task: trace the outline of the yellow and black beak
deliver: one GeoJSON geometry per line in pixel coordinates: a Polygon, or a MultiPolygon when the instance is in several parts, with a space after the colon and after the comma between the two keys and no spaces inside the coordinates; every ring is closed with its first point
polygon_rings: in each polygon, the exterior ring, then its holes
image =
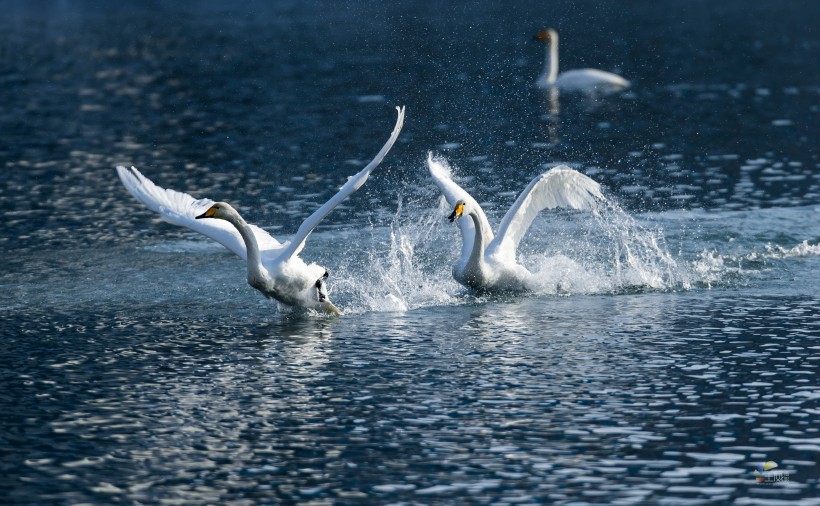
{"type": "Polygon", "coordinates": [[[195,219],[209,218],[213,218],[216,212],[216,206],[212,206],[206,211],[200,215],[195,217],[195,219]]]}
{"type": "Polygon", "coordinates": [[[466,205],[462,202],[458,202],[460,203],[457,203],[452,213],[448,218],[450,222],[454,222],[458,220],[463,214],[464,205],[466,205]]]}

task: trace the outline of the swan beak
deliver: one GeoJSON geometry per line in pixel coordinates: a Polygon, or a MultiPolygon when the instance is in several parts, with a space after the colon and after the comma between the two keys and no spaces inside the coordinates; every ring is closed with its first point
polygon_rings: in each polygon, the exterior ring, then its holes
{"type": "Polygon", "coordinates": [[[533,40],[539,41],[542,42],[549,42],[550,40],[550,35],[548,30],[544,30],[540,32],[533,36],[533,40]]]}
{"type": "Polygon", "coordinates": [[[202,214],[198,216],[195,217],[195,219],[212,218],[213,218],[216,212],[216,208],[213,206],[206,211],[202,214]]]}
{"type": "Polygon", "coordinates": [[[448,218],[450,222],[454,222],[458,220],[463,214],[464,203],[457,203],[452,213],[448,218]]]}

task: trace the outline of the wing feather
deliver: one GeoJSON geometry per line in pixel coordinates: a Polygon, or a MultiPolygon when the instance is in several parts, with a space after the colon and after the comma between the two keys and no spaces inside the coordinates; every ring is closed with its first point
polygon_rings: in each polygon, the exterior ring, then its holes
{"type": "MultiPolygon", "coordinates": [[[[138,200],[157,213],[166,221],[172,224],[189,228],[212,238],[245,260],[247,255],[245,244],[236,228],[226,221],[216,219],[198,220],[194,218],[209,208],[215,202],[209,199],[196,199],[188,194],[160,187],[139,172],[135,167],[127,168],[118,165],[117,172],[126,189],[138,200]]],[[[250,225],[261,251],[278,249],[283,246],[267,232],[256,226],[250,225]]]]}
{"type": "Polygon", "coordinates": [[[336,195],[312,214],[303,222],[290,242],[286,244],[279,261],[285,261],[301,251],[308,236],[331,211],[364,184],[372,171],[379,165],[396,141],[401,131],[404,121],[405,107],[397,107],[398,117],[390,137],[370,163],[359,172],[348,179],[336,195]]]}
{"type": "MultiPolygon", "coordinates": [[[[493,238],[490,226],[485,214],[473,197],[452,180],[450,167],[445,159],[440,157],[434,157],[432,153],[428,153],[427,163],[431,176],[450,206],[454,207],[459,200],[463,200],[476,210],[480,218],[484,223],[484,230],[487,231],[483,244],[489,244],[493,238]]],[[[460,259],[466,261],[469,257],[475,242],[475,236],[476,232],[473,220],[463,216],[458,222],[462,237],[462,247],[460,259]]]]}
{"type": "Polygon", "coordinates": [[[514,259],[518,245],[540,211],[557,207],[584,210],[594,209],[598,201],[604,200],[599,184],[590,178],[564,165],[553,168],[532,180],[520,195],[506,214],[502,221],[495,239],[488,247],[488,255],[514,259]]]}

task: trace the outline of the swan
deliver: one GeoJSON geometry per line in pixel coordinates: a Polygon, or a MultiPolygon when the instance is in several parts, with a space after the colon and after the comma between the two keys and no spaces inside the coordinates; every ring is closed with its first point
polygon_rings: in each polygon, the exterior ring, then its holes
{"type": "Polygon", "coordinates": [[[450,167],[443,158],[435,158],[429,153],[427,163],[432,178],[453,210],[448,219],[459,224],[462,240],[461,254],[453,269],[453,275],[456,281],[476,291],[531,291],[535,287],[533,274],[516,261],[516,252],[519,244],[537,215],[541,210],[559,207],[581,210],[595,210],[597,202],[605,200],[598,183],[586,176],[564,165],[554,167],[533,179],[516,200],[502,220],[495,237],[492,232],[487,217],[475,199],[452,180],[450,167]],[[461,219],[464,215],[470,219],[461,219]]]}
{"type": "Polygon", "coordinates": [[[617,91],[629,87],[631,82],[616,74],[596,69],[580,69],[568,71],[558,74],[558,46],[559,40],[557,31],[550,27],[536,34],[533,39],[546,43],[546,56],[544,70],[536,81],[536,86],[544,89],[555,88],[566,91],[588,92],[593,91],[617,91]]]}
{"type": "Polygon", "coordinates": [[[315,263],[307,264],[298,256],[309,234],[331,211],[364,184],[372,170],[378,166],[398,138],[404,122],[404,107],[397,107],[398,117],[394,128],[388,140],[370,163],[347,181],[333,197],[304,221],[290,241],[281,244],[264,230],[256,226],[248,224],[234,208],[225,202],[215,202],[209,199],[196,199],[188,194],[157,186],[134,167],[128,169],[122,166],[115,168],[126,189],[137,199],[172,224],[187,227],[213,239],[247,261],[247,279],[250,286],[258,290],[267,297],[288,305],[308,308],[337,315],[342,314],[328,297],[325,284],[329,271],[315,263]]]}

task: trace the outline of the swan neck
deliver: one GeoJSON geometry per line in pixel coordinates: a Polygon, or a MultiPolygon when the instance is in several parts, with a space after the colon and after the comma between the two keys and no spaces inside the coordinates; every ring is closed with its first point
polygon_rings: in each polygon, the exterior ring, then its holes
{"type": "Polygon", "coordinates": [[[484,229],[484,224],[477,213],[472,211],[468,214],[473,221],[476,231],[472,250],[468,261],[468,265],[478,265],[484,262],[484,251],[487,245],[485,242],[486,232],[484,229]]]}
{"type": "Polygon", "coordinates": [[[547,83],[552,85],[556,81],[558,73],[558,43],[557,36],[553,36],[546,46],[546,56],[545,61],[544,74],[547,75],[547,83]]]}
{"type": "Polygon", "coordinates": [[[234,225],[240,234],[246,246],[247,254],[248,280],[255,278],[257,279],[266,277],[263,273],[263,268],[261,262],[260,252],[257,240],[250,227],[238,213],[230,216],[229,222],[234,225]]]}

